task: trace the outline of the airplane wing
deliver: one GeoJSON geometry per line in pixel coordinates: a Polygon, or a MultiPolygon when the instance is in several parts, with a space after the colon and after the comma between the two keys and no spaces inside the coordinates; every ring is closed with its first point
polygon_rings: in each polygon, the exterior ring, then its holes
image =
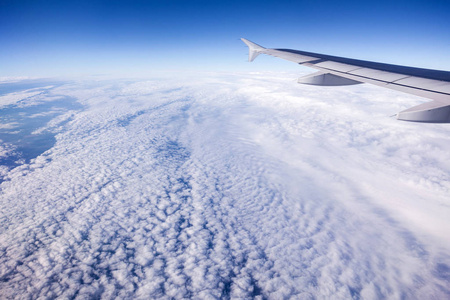
{"type": "Polygon", "coordinates": [[[265,54],[277,57],[297,63],[301,65],[317,69],[318,72],[299,78],[298,83],[323,86],[336,86],[368,83],[431,99],[432,101],[405,110],[397,114],[398,120],[433,123],[450,123],[450,72],[401,66],[353,59],[288,49],[268,49],[242,38],[241,40],[249,47],[249,62],[253,61],[259,54],[265,54]]]}

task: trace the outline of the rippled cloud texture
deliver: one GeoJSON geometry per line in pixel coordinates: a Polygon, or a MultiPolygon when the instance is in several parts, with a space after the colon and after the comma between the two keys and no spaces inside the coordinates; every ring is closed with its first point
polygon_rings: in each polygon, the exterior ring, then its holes
{"type": "MultiPolygon", "coordinates": [[[[296,85],[295,74],[196,74],[186,79],[114,80],[76,81],[12,91],[1,98],[8,107],[34,105],[65,99],[81,104],[61,107],[56,114],[32,133],[52,132],[55,140],[41,155],[17,165],[3,166],[0,201],[0,291],[4,298],[52,297],[85,298],[213,298],[386,299],[444,299],[450,296],[449,218],[450,146],[450,126],[400,122],[388,116],[419,103],[424,99],[365,85],[340,88],[322,88],[296,85]]],[[[13,143],[3,143],[2,155],[6,157],[17,150],[13,143]]],[[[18,125],[11,121],[5,128],[13,128],[18,125]]]]}

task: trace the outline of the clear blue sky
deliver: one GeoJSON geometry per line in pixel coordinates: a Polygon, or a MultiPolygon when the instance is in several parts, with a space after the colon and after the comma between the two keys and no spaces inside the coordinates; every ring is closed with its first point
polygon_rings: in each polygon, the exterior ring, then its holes
{"type": "Polygon", "coordinates": [[[230,1],[175,1],[167,0],[145,1],[136,0],[120,1],[46,1],[0,0],[0,76],[16,76],[20,75],[45,76],[77,74],[123,72],[131,73],[149,70],[205,70],[212,71],[285,70],[292,71],[299,66],[272,58],[258,58],[259,63],[245,64],[247,51],[245,46],[238,38],[245,37],[266,47],[290,48],[342,56],[415,66],[450,70],[450,1],[311,1],[256,1],[252,0],[230,1]]]}

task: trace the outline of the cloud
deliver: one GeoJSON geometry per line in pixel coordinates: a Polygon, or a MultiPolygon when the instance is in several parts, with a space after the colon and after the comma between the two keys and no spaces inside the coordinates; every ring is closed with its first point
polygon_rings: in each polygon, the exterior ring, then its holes
{"type": "Polygon", "coordinates": [[[39,91],[23,91],[25,92],[10,93],[4,96],[0,96],[0,107],[3,107],[9,105],[14,104],[22,100],[38,95],[42,92],[39,91]]]}
{"type": "Polygon", "coordinates": [[[59,127],[54,146],[28,163],[10,170],[1,185],[0,204],[0,289],[5,297],[21,297],[184,298],[338,298],[444,298],[449,296],[449,245],[444,241],[448,230],[449,139],[447,126],[398,122],[387,117],[401,107],[414,104],[420,99],[365,86],[326,89],[296,85],[291,74],[264,74],[216,74],[205,77],[128,81],[71,82],[52,89],[49,96],[62,95],[75,98],[83,105],[83,109],[52,121],[59,127]]]}

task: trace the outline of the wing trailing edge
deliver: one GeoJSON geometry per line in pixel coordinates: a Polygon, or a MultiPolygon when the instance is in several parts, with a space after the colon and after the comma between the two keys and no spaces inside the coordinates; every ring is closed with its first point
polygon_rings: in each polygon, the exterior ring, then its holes
{"type": "Polygon", "coordinates": [[[397,119],[407,121],[433,123],[450,123],[450,72],[445,71],[417,68],[373,62],[321,54],[289,49],[273,49],[265,48],[246,39],[240,39],[249,47],[249,62],[253,61],[259,54],[265,54],[291,61],[318,70],[318,72],[299,78],[298,83],[323,86],[337,86],[364,83],[368,83],[395,90],[431,99],[435,101],[422,104],[403,111],[397,114],[397,119]]]}

